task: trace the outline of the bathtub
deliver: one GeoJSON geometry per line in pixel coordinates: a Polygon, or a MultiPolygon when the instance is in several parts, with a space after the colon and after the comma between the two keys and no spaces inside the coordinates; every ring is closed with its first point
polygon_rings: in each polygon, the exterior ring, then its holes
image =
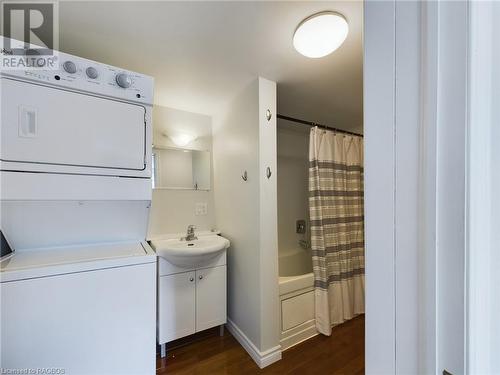
{"type": "Polygon", "coordinates": [[[281,333],[280,342],[283,351],[297,344],[314,336],[318,333],[315,327],[314,308],[314,277],[312,271],[312,261],[310,252],[300,249],[298,249],[279,256],[279,283],[280,305],[281,333]]]}

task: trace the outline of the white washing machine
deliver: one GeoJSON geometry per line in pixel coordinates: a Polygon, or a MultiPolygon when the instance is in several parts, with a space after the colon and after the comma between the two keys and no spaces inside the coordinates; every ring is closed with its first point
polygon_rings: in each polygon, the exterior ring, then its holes
{"type": "Polygon", "coordinates": [[[155,374],[155,318],[156,256],[147,243],[125,242],[127,243],[100,244],[20,251],[0,264],[1,301],[0,306],[0,317],[1,347],[0,360],[2,369],[28,369],[35,371],[50,369],[60,374],[155,374]]]}
{"type": "Polygon", "coordinates": [[[145,242],[151,201],[151,162],[153,81],[151,77],[66,54],[60,52],[61,69],[57,71],[0,71],[1,116],[0,131],[0,226],[16,254],[0,263],[0,368],[35,373],[96,374],[155,374],[156,298],[156,256],[145,242]]]}

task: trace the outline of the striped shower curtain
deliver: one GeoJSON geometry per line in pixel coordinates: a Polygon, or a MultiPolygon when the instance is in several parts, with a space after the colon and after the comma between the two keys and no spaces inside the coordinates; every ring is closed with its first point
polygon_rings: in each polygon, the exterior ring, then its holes
{"type": "Polygon", "coordinates": [[[363,141],[362,137],[339,134],[316,127],[311,129],[309,155],[309,196],[311,239],[315,285],[315,305],[316,325],[319,332],[330,336],[332,326],[343,322],[359,314],[364,313],[364,218],[363,195],[363,141]]]}

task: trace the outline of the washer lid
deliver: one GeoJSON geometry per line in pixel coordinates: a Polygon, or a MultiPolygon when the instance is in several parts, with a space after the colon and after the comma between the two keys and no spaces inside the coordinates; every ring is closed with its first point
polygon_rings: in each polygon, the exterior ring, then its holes
{"type": "Polygon", "coordinates": [[[5,260],[0,263],[0,282],[4,282],[63,274],[88,271],[117,267],[156,262],[156,255],[147,243],[129,242],[111,243],[40,249],[24,250],[16,252],[11,258],[5,260]]]}

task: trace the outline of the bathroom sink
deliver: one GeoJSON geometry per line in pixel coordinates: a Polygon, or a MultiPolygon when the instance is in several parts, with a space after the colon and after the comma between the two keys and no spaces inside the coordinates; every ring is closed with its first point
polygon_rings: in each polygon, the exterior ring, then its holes
{"type": "Polygon", "coordinates": [[[229,247],[230,243],[226,238],[216,235],[200,236],[197,240],[187,241],[178,239],[158,240],[151,241],[151,245],[158,255],[174,265],[181,267],[199,267],[209,262],[223,251],[229,247]]]}

